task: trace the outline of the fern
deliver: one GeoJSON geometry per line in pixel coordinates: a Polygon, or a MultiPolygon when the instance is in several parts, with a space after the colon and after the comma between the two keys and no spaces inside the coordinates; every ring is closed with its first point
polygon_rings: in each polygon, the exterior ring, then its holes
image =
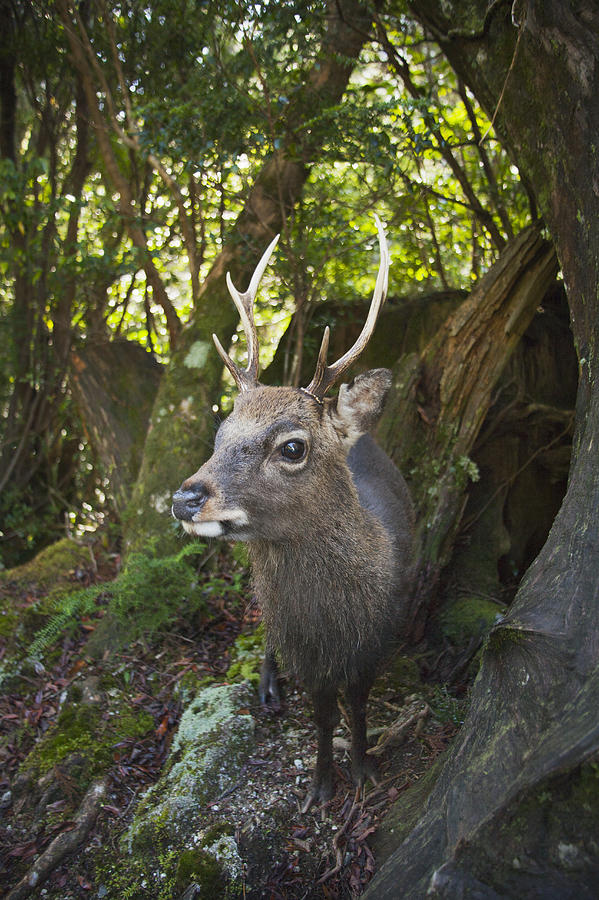
{"type": "Polygon", "coordinates": [[[79,621],[82,616],[88,615],[95,609],[95,602],[101,591],[100,586],[96,585],[74,591],[57,595],[54,601],[55,605],[60,605],[58,612],[50,618],[44,627],[39,630],[29,649],[29,656],[35,659],[39,659],[49,647],[53,645],[79,621]]]}
{"type": "Polygon", "coordinates": [[[203,606],[202,592],[197,580],[197,573],[187,561],[187,557],[205,552],[205,545],[197,541],[186,545],[175,555],[161,558],[143,553],[131,553],[123,570],[111,584],[93,586],[57,595],[54,601],[57,611],[39,631],[29,649],[29,656],[38,659],[71,629],[75,627],[82,617],[93,613],[99,593],[108,593],[110,597],[108,612],[122,625],[126,626],[129,639],[133,640],[143,634],[151,634],[175,620],[184,602],[194,612],[203,606]]]}

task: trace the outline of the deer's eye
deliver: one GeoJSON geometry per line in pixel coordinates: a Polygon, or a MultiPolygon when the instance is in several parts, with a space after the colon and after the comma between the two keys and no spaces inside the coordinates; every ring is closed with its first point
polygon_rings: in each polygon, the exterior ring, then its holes
{"type": "Polygon", "coordinates": [[[281,450],[281,454],[286,460],[293,461],[299,461],[304,458],[306,451],[306,445],[304,441],[298,439],[294,440],[291,440],[282,445],[281,450]]]}

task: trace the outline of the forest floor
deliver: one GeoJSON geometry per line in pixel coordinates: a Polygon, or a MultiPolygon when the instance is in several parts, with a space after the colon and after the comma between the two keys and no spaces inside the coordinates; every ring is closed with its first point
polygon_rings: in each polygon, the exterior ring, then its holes
{"type": "MultiPolygon", "coordinates": [[[[181,686],[190,675],[226,682],[233,644],[240,634],[254,631],[260,616],[248,595],[229,606],[214,592],[207,599],[210,614],[200,626],[182,620],[148,643],[141,639],[121,650],[91,656],[87,645],[104,611],[82,623],[56,648],[52,661],[8,679],[0,704],[0,896],[62,899],[118,896],[103,879],[98,861],[112,854],[117,868],[124,835],[143,791],[160,777],[183,709],[181,686]],[[83,748],[32,779],[36,745],[54,729],[75,691],[97,706],[100,718],[109,724],[124,714],[113,698],[126,694],[132,712],[145,724],[140,734],[119,739],[118,729],[103,764],[104,801],[76,849],[57,859],[44,881],[28,892],[22,883],[37,859],[79,827],[78,811],[84,790],[77,778],[79,756],[92,752],[83,748]]],[[[276,711],[259,706],[258,697],[247,711],[255,720],[255,744],[237,783],[197,811],[198,828],[208,828],[224,821],[232,824],[243,868],[241,880],[243,898],[346,898],[359,896],[380,864],[376,840],[378,828],[391,805],[413,785],[447,747],[458,728],[464,705],[442,689],[415,682],[412,666],[410,687],[397,669],[381,677],[369,700],[369,732],[374,740],[387,741],[379,757],[380,781],[357,794],[351,782],[347,750],[349,733],[343,718],[336,734],[336,792],[331,802],[302,814],[300,807],[308,786],[316,750],[309,700],[298,684],[286,678],[282,708],[276,711]]],[[[4,585],[4,601],[24,608],[40,602],[41,595],[4,585]]],[[[152,897],[140,882],[139,892],[130,889],[126,897],[152,897]]],[[[107,565],[97,578],[109,580],[115,574],[107,565]]],[[[194,892],[172,890],[170,896],[192,898],[194,892]]]]}

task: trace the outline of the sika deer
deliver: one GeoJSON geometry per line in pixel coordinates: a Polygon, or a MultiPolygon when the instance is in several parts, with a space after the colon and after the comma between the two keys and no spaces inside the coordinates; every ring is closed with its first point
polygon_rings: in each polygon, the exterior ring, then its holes
{"type": "Polygon", "coordinates": [[[332,795],[332,732],[338,720],[336,697],[339,688],[345,692],[351,717],[353,778],[359,786],[375,774],[371,758],[366,755],[366,701],[380,663],[388,653],[402,623],[409,578],[413,513],[407,487],[397,468],[368,434],[379,418],[392,379],[389,370],[376,369],[357,376],[350,384],[342,384],[337,399],[325,399],[325,392],[340,379],[368,343],[386,295],[389,261],[383,227],[377,218],[381,259],[375,290],[366,324],[354,347],[329,367],[326,361],[330,331],[326,328],[314,376],[307,388],[261,386],[258,381],[258,340],[252,312],[258,285],[278,239],[273,241],[258,264],[247,293],[239,294],[227,275],[229,289],[240,314],[248,344],[248,367],[243,371],[232,361],[214,335],[215,346],[240,390],[232,412],[219,428],[212,457],[174,493],[173,514],[190,534],[248,541],[256,593],[262,607],[268,644],[260,687],[261,700],[278,699],[276,653],[312,694],[318,737],[317,768],[303,809],[332,795]]]}

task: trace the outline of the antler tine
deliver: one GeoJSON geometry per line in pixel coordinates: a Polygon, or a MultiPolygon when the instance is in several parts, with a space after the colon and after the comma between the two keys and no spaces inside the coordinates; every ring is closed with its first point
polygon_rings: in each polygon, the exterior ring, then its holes
{"type": "Polygon", "coordinates": [[[354,345],[336,362],[329,367],[326,362],[329,340],[329,330],[328,325],[325,331],[318,358],[314,377],[305,391],[321,401],[329,388],[338,381],[345,372],[360,355],[365,348],[373,333],[380,310],[386,298],[388,286],[388,275],[390,263],[389,253],[383,226],[379,218],[375,215],[378,234],[380,253],[380,264],[372,300],[367,318],[361,333],[354,345]]]}
{"type": "Polygon", "coordinates": [[[248,360],[245,371],[236,365],[222,346],[217,336],[213,334],[213,339],[218,353],[233,377],[240,391],[247,391],[255,388],[258,383],[259,361],[259,345],[257,332],[254,319],[253,307],[259,284],[279,239],[279,234],[270,243],[260,260],[253,274],[247,291],[243,293],[239,292],[233,284],[230,273],[226,273],[226,281],[229,292],[239,313],[246,339],[248,360]]]}

